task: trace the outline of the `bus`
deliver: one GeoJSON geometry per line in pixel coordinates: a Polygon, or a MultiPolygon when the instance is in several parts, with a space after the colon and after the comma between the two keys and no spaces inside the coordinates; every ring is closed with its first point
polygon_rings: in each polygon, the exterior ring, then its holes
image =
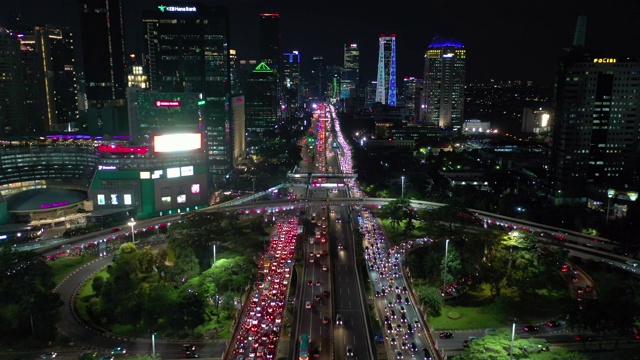
{"type": "Polygon", "coordinates": [[[299,355],[299,360],[308,360],[309,358],[309,335],[303,332],[300,336],[299,355]]]}

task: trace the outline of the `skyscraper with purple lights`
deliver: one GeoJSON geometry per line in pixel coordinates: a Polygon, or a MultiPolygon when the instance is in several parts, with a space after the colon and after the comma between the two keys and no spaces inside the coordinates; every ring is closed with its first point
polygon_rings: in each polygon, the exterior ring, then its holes
{"type": "Polygon", "coordinates": [[[389,35],[381,34],[379,38],[378,70],[377,75],[377,79],[376,96],[375,101],[392,106],[396,106],[396,40],[395,42],[396,35],[394,34],[389,35]]]}

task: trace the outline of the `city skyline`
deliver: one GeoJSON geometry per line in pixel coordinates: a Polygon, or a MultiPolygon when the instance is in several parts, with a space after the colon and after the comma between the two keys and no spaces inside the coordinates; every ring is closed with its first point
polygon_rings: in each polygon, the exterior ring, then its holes
{"type": "MultiPolygon", "coordinates": [[[[549,83],[553,82],[563,48],[570,46],[578,15],[587,15],[586,47],[591,50],[635,55],[639,50],[632,45],[638,42],[640,31],[640,3],[619,0],[606,7],[595,1],[579,2],[573,1],[556,4],[546,0],[536,2],[489,5],[468,1],[413,5],[407,2],[390,7],[381,3],[369,2],[365,5],[357,2],[341,3],[331,0],[323,3],[321,12],[316,4],[303,4],[288,0],[266,3],[255,0],[234,1],[222,0],[209,4],[229,6],[231,15],[231,47],[237,50],[239,59],[258,58],[259,14],[265,12],[276,12],[280,14],[281,26],[281,52],[300,51],[303,63],[310,63],[313,56],[322,55],[328,65],[341,65],[344,43],[357,43],[361,52],[361,80],[375,80],[376,74],[378,37],[382,33],[395,33],[397,37],[398,79],[408,76],[422,77],[424,52],[435,36],[458,38],[464,45],[468,52],[467,73],[468,82],[492,80],[519,80],[549,83]]],[[[78,0],[32,0],[25,2],[10,0],[4,4],[5,12],[0,19],[0,24],[7,26],[8,14],[20,13],[26,25],[69,25],[78,38],[80,8],[78,0]]],[[[154,8],[159,2],[151,0],[124,3],[126,41],[125,46],[127,53],[142,54],[144,41],[142,33],[141,10],[154,8]]],[[[178,0],[171,4],[187,4],[195,2],[178,0]]]]}

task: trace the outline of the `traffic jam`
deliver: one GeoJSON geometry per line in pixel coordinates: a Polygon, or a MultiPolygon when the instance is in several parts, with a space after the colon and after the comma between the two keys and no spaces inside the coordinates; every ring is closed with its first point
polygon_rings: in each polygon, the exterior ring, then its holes
{"type": "Polygon", "coordinates": [[[297,218],[293,217],[278,221],[274,228],[269,248],[265,254],[260,266],[263,279],[255,284],[248,298],[238,327],[232,343],[233,359],[271,359],[276,357],[283,319],[293,262],[296,240],[299,230],[297,218]]]}

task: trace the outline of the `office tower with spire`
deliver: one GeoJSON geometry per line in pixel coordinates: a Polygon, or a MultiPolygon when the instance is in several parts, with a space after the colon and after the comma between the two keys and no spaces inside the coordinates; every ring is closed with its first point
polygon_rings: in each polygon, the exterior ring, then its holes
{"type": "Polygon", "coordinates": [[[425,56],[424,87],[422,95],[420,114],[421,123],[433,124],[442,128],[450,128],[456,131],[460,130],[464,121],[464,95],[466,51],[461,42],[453,39],[435,38],[428,47],[425,56]]]}
{"type": "Polygon", "coordinates": [[[377,76],[377,84],[375,101],[392,106],[396,106],[397,97],[396,80],[396,35],[394,34],[389,35],[381,34],[379,37],[379,42],[377,76]]]}
{"type": "Polygon", "coordinates": [[[555,121],[553,130],[551,172],[552,198],[558,203],[607,204],[615,194],[618,200],[623,193],[628,201],[631,197],[628,191],[634,191],[637,198],[639,162],[637,150],[640,146],[640,99],[637,94],[640,87],[640,57],[611,53],[596,53],[585,49],[586,18],[580,17],[578,22],[572,48],[567,49],[561,60],[557,77],[555,107],[555,121]]]}
{"type": "Polygon", "coordinates": [[[344,47],[343,60],[344,58],[340,82],[340,98],[345,99],[355,97],[355,93],[359,80],[360,51],[357,45],[353,43],[351,44],[345,44],[344,47]]]}
{"type": "Polygon", "coordinates": [[[233,162],[233,140],[230,135],[234,133],[235,126],[230,101],[235,94],[231,94],[231,58],[229,44],[229,9],[224,6],[211,6],[198,3],[188,6],[169,6],[161,5],[155,8],[143,10],[142,19],[144,25],[149,69],[149,85],[152,91],[175,93],[201,93],[204,97],[200,103],[202,117],[199,130],[203,133],[208,160],[210,180],[215,183],[232,170],[233,162]]]}
{"type": "Polygon", "coordinates": [[[127,134],[128,128],[126,101],[126,85],[124,39],[124,26],[122,8],[122,0],[81,0],[81,34],[86,95],[89,102],[88,117],[88,130],[98,135],[106,135],[127,134]]]}

